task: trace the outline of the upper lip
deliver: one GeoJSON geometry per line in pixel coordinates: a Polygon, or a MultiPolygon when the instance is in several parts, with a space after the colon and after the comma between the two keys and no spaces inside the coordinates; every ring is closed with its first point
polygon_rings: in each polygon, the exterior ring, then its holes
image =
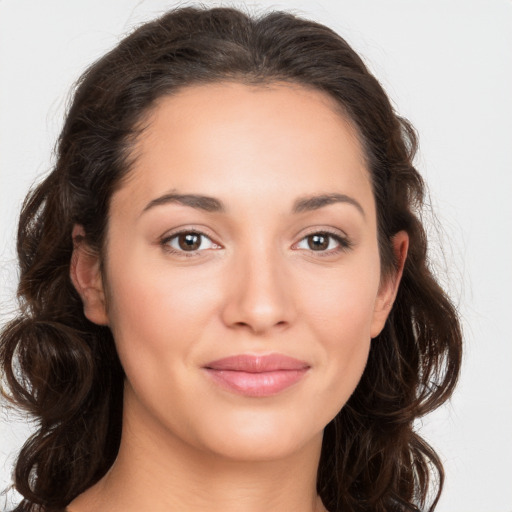
{"type": "Polygon", "coordinates": [[[283,370],[303,370],[309,368],[310,365],[303,361],[282,354],[274,353],[273,354],[263,355],[241,354],[228,357],[213,361],[205,365],[206,369],[234,371],[241,371],[251,373],[260,373],[283,370]]]}

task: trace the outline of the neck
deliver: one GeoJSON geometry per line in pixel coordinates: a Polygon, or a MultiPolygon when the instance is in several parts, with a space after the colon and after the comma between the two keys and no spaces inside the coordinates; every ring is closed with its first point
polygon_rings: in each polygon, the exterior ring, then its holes
{"type": "Polygon", "coordinates": [[[207,510],[213,512],[281,512],[288,509],[297,512],[320,512],[326,510],[316,492],[316,480],[322,440],[321,434],[306,446],[284,458],[273,460],[234,460],[190,445],[175,437],[167,431],[163,432],[159,426],[145,420],[142,425],[137,419],[139,415],[125,412],[123,431],[119,453],[115,463],[103,479],[72,502],[68,508],[68,512],[88,512],[92,510],[104,512],[133,512],[147,509],[156,512],[185,510],[192,512],[207,510]]]}

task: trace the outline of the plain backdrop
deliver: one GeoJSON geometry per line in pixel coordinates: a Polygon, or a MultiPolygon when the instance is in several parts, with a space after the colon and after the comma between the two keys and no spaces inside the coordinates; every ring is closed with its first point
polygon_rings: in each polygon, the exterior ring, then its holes
{"type": "MultiPolygon", "coordinates": [[[[236,5],[258,12],[271,9],[286,9],[329,25],[341,34],[360,53],[386,89],[400,113],[414,124],[420,135],[420,151],[416,163],[428,183],[437,224],[431,221],[432,257],[441,280],[460,309],[463,320],[466,348],[461,382],[451,402],[418,424],[419,430],[439,451],[447,473],[446,488],[437,512],[512,512],[512,340],[510,322],[512,315],[512,65],[512,0],[299,0],[259,2],[202,2],[207,5],[236,5]]],[[[16,267],[14,252],[16,222],[22,200],[29,187],[49,170],[53,161],[52,152],[63,118],[70,88],[81,72],[134,27],[178,3],[160,0],[135,1],[0,0],[0,321],[7,321],[15,307],[16,267]]],[[[14,454],[29,432],[29,423],[3,408],[0,418],[0,488],[9,486],[14,454]]]]}

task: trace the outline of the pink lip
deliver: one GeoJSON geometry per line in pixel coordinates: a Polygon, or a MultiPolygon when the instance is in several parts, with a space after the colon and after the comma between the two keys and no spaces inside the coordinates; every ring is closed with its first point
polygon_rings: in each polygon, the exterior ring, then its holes
{"type": "Polygon", "coordinates": [[[309,369],[309,365],[303,361],[280,354],[258,355],[242,354],[225,358],[208,363],[204,368],[213,380],[222,387],[239,394],[254,397],[270,396],[280,392],[299,381],[309,369]]]}

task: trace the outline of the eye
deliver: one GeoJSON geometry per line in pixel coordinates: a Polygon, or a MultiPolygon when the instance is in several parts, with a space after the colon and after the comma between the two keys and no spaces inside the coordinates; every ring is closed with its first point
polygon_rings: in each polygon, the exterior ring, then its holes
{"type": "Polygon", "coordinates": [[[206,234],[195,231],[183,231],[163,238],[161,242],[165,249],[172,253],[195,253],[203,250],[220,248],[220,246],[211,240],[206,234]]]}
{"type": "Polygon", "coordinates": [[[335,253],[350,248],[351,244],[347,239],[339,235],[328,232],[324,232],[323,231],[309,234],[296,244],[296,248],[301,249],[309,250],[317,252],[322,252],[335,253]]]}

